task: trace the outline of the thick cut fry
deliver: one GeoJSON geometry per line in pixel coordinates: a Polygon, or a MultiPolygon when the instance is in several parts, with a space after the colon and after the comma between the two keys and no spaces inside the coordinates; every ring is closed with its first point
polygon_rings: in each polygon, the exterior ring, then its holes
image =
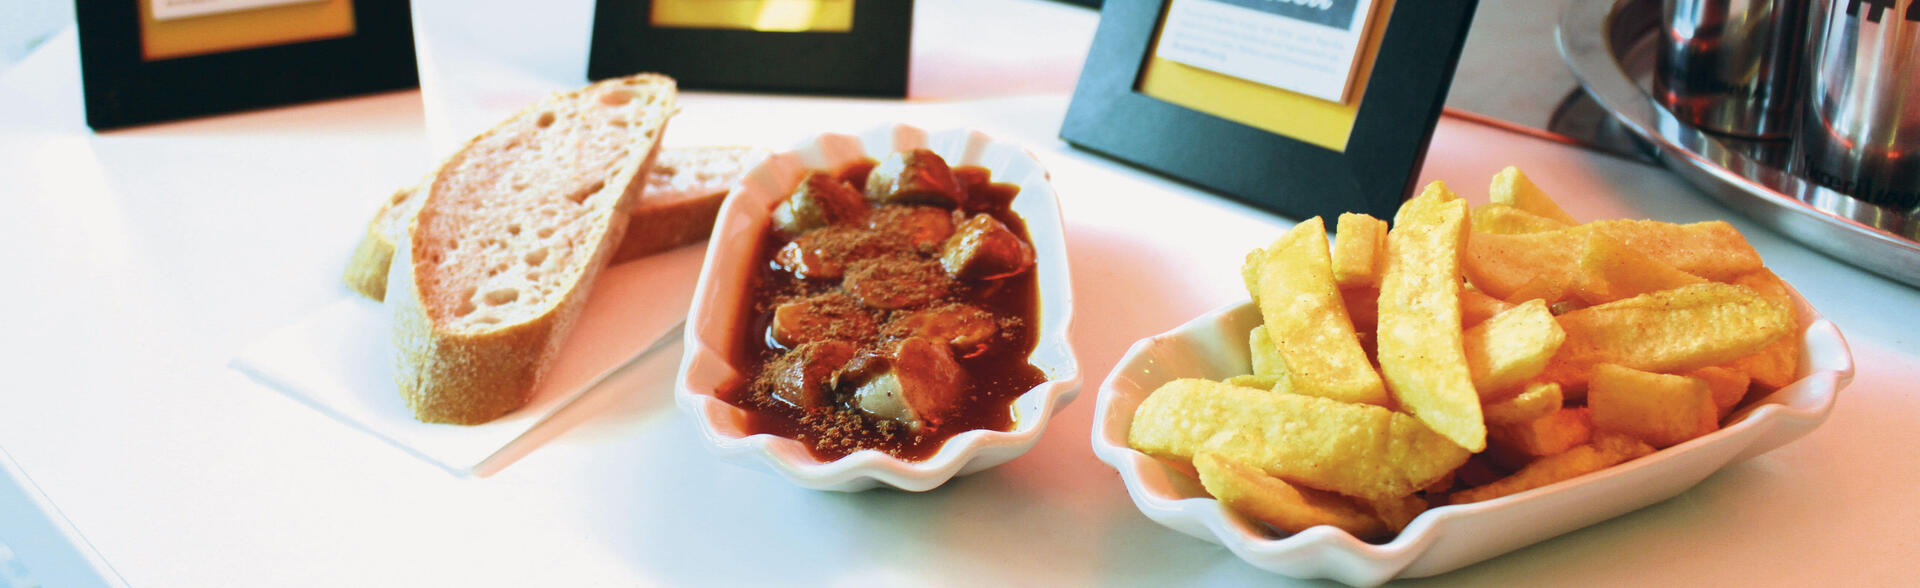
{"type": "Polygon", "coordinates": [[[1542,300],[1530,300],[1465,331],[1463,335],[1464,348],[1473,383],[1483,401],[1502,397],[1540,373],[1565,339],[1565,334],[1542,300]]]}
{"type": "Polygon", "coordinates": [[[1545,192],[1540,189],[1517,167],[1508,166],[1495,175],[1490,185],[1489,194],[1491,202],[1510,205],[1527,212],[1568,225],[1579,224],[1576,220],[1557,205],[1545,192]]]}
{"type": "Polygon", "coordinates": [[[1762,297],[1747,287],[1708,282],[1661,291],[1565,313],[1556,317],[1567,337],[1541,378],[1570,387],[1583,387],[1594,365],[1609,363],[1652,372],[1677,373],[1725,363],[1753,353],[1791,333],[1793,326],[1789,310],[1762,297]]]}
{"type": "Polygon", "coordinates": [[[1706,381],[1692,377],[1652,373],[1609,364],[1596,365],[1589,388],[1587,400],[1596,430],[1621,434],[1640,439],[1657,448],[1669,447],[1711,432],[1717,428],[1718,410],[1706,381]]]}
{"type": "MultiPolygon", "coordinates": [[[[1429,503],[1423,496],[1411,495],[1406,497],[1358,501],[1364,506],[1368,508],[1386,527],[1389,534],[1399,533],[1419,515],[1429,508],[1429,503]]],[[[1444,480],[1450,483],[1450,479],[1444,480]]]]}
{"type": "Polygon", "coordinates": [[[1407,496],[1447,474],[1466,460],[1468,453],[1410,416],[1375,406],[1348,403],[1297,394],[1278,394],[1202,380],[1181,379],[1163,385],[1137,407],[1129,433],[1129,445],[1152,456],[1189,459],[1201,450],[1213,451],[1299,485],[1370,499],[1407,496]]]}
{"type": "Polygon", "coordinates": [[[1750,375],[1740,370],[1728,367],[1714,366],[1688,372],[1682,375],[1703,380],[1708,386],[1714,403],[1717,409],[1716,415],[1717,419],[1724,419],[1742,401],[1749,390],[1752,380],[1750,375]]]}
{"type": "Polygon", "coordinates": [[[1604,220],[1559,230],[1520,234],[1471,233],[1462,263],[1467,278],[1478,288],[1490,295],[1507,300],[1524,284],[1544,274],[1570,275],[1585,247],[1587,235],[1596,232],[1682,271],[1711,280],[1726,280],[1762,268],[1758,254],[1732,226],[1720,220],[1682,225],[1646,220],[1604,220]]]}
{"type": "Polygon", "coordinates": [[[1588,407],[1561,408],[1539,419],[1496,428],[1489,433],[1494,437],[1494,444],[1505,450],[1525,456],[1537,457],[1557,454],[1590,441],[1595,430],[1588,407]]]}
{"type": "MultiPolygon", "coordinates": [[[[1796,379],[1803,340],[1799,335],[1789,335],[1778,340],[1757,352],[1733,361],[1729,366],[1742,370],[1751,376],[1754,381],[1769,388],[1776,389],[1786,386],[1796,379]]],[[[1792,314],[1791,322],[1797,326],[1799,320],[1798,311],[1788,287],[1779,277],[1765,268],[1737,277],[1732,283],[1752,288],[1763,297],[1787,308],[1792,314]]]]}
{"type": "Polygon", "coordinates": [[[1496,202],[1473,208],[1470,221],[1472,231],[1502,234],[1519,234],[1561,229],[1572,226],[1568,223],[1535,214],[1512,205],[1496,202]]]}
{"type": "Polygon", "coordinates": [[[1515,306],[1505,301],[1488,295],[1472,288],[1464,288],[1461,292],[1461,303],[1463,328],[1471,328],[1492,317],[1515,306]]]}
{"type": "Polygon", "coordinates": [[[1450,497],[1451,504],[1461,504],[1493,499],[1542,487],[1604,469],[1651,453],[1654,449],[1635,439],[1611,436],[1603,436],[1591,444],[1583,445],[1562,453],[1536,460],[1512,475],[1482,486],[1453,493],[1450,497]]]}
{"type": "Polygon", "coordinates": [[[1603,233],[1596,232],[1590,235],[1578,263],[1571,286],[1573,294],[1587,304],[1594,305],[1632,297],[1638,295],[1707,281],[1619,243],[1603,233]]]}
{"type": "Polygon", "coordinates": [[[1390,389],[1401,406],[1464,449],[1475,452],[1484,449],[1486,431],[1480,410],[1480,399],[1473,386],[1462,341],[1459,268],[1459,249],[1465,235],[1466,202],[1453,195],[1442,182],[1433,182],[1420,195],[1402,205],[1388,239],[1388,251],[1382,282],[1377,333],[1378,359],[1390,389]]]}
{"type": "Polygon", "coordinates": [[[1548,382],[1535,382],[1527,385],[1520,393],[1509,398],[1484,404],[1483,415],[1490,427],[1520,424],[1542,418],[1561,409],[1564,399],[1560,385],[1548,382]]]}
{"type": "Polygon", "coordinates": [[[1385,222],[1365,214],[1342,213],[1338,218],[1332,253],[1332,270],[1336,284],[1343,289],[1356,288],[1377,288],[1379,281],[1379,260],[1384,254],[1388,226],[1385,222]]]}
{"type": "Polygon", "coordinates": [[[1285,364],[1281,358],[1279,349],[1269,335],[1264,324],[1251,328],[1249,336],[1250,361],[1254,375],[1283,375],[1286,371],[1285,364]]]}
{"type": "Polygon", "coordinates": [[[1377,329],[1379,289],[1372,287],[1358,287],[1356,288],[1341,288],[1341,295],[1348,312],[1349,318],[1358,334],[1373,333],[1377,329]]]}
{"type": "Polygon", "coordinates": [[[1370,509],[1338,494],[1293,486],[1258,469],[1211,452],[1202,452],[1194,456],[1193,463],[1203,487],[1224,505],[1239,513],[1268,524],[1285,533],[1297,533],[1314,526],[1325,525],[1336,527],[1362,539],[1378,538],[1393,532],[1370,509]]]}
{"type": "Polygon", "coordinates": [[[1285,380],[1283,376],[1269,374],[1265,375],[1255,374],[1253,375],[1238,375],[1227,378],[1221,382],[1230,385],[1251,388],[1284,392],[1285,380]]]}
{"type": "Polygon", "coordinates": [[[1388,399],[1383,383],[1359,343],[1331,273],[1328,243],[1322,220],[1316,217],[1301,222],[1269,246],[1259,269],[1259,304],[1268,334],[1279,349],[1292,387],[1301,393],[1330,396],[1383,405],[1388,399]]]}

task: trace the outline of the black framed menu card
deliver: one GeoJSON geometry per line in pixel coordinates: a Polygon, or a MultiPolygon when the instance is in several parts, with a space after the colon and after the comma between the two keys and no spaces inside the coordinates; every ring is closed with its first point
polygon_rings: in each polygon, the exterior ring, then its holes
{"type": "Polygon", "coordinates": [[[902,97],[906,94],[913,0],[597,0],[587,76],[596,80],[648,71],[674,76],[683,89],[693,89],[902,97]]]}
{"type": "Polygon", "coordinates": [[[418,86],[409,0],[100,0],[76,2],[87,122],[96,130],[418,86]]]}
{"type": "Polygon", "coordinates": [[[1413,188],[1478,0],[1145,0],[1104,3],[1100,24],[1059,135],[1069,143],[1295,218],[1352,211],[1389,219],[1413,188]]]}

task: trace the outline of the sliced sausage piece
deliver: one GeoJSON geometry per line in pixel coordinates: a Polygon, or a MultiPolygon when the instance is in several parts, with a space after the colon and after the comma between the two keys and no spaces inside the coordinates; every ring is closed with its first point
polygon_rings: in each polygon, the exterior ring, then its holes
{"type": "Polygon", "coordinates": [[[964,280],[984,280],[1002,278],[1018,274],[1030,267],[1035,259],[1032,247],[998,220],[987,214],[976,214],[960,224],[943,245],[940,256],[940,264],[949,275],[964,280]]]}
{"type": "Polygon", "coordinates": [[[828,293],[783,303],[776,307],[769,328],[768,338],[779,348],[792,349],[809,342],[827,340],[860,341],[873,337],[878,332],[878,324],[872,315],[856,301],[841,293],[828,293]]]}
{"type": "Polygon", "coordinates": [[[858,409],[879,418],[900,422],[916,432],[931,427],[936,428],[960,407],[966,390],[967,377],[946,344],[925,338],[916,337],[903,340],[896,344],[880,369],[870,371],[869,376],[855,387],[854,401],[858,409]]]}
{"type": "Polygon", "coordinates": [[[771,368],[773,375],[773,397],[790,405],[809,410],[829,408],[832,404],[833,382],[834,374],[849,362],[857,352],[855,346],[843,341],[825,340],[805,343],[778,359],[771,368]]]}
{"type": "Polygon", "coordinates": [[[893,319],[883,326],[883,331],[888,337],[902,339],[913,337],[923,337],[946,343],[954,354],[963,357],[969,357],[985,350],[986,346],[999,331],[995,318],[991,313],[971,305],[959,303],[954,303],[918,311],[893,319]]]}
{"type": "Polygon", "coordinates": [[[785,236],[793,237],[814,229],[831,225],[858,223],[863,220],[868,209],[859,192],[835,175],[821,172],[810,172],[793,193],[774,208],[771,215],[774,230],[785,236]]]}
{"type": "Polygon", "coordinates": [[[850,265],[841,285],[854,299],[871,308],[886,310],[904,309],[926,305],[947,295],[955,283],[942,270],[940,264],[931,260],[901,255],[896,255],[858,261],[850,265]]]}
{"type": "Polygon", "coordinates": [[[879,209],[868,217],[868,228],[897,236],[915,251],[923,253],[935,253],[954,230],[954,220],[949,211],[935,207],[917,206],[890,206],[879,209]]]}
{"type": "Polygon", "coordinates": [[[908,152],[895,152],[883,159],[867,176],[865,193],[867,200],[880,204],[921,204],[955,209],[964,203],[964,194],[947,163],[937,154],[927,149],[916,149],[908,152]]]}

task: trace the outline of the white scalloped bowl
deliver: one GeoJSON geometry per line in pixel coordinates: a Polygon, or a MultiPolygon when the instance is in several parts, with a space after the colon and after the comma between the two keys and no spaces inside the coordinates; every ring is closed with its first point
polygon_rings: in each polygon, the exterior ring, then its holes
{"type": "Polygon", "coordinates": [[[1805,345],[1798,380],[1736,413],[1722,430],[1611,468],[1542,488],[1482,502],[1433,508],[1423,513],[1390,543],[1371,544],[1324,525],[1282,538],[1214,501],[1193,479],[1126,445],[1136,406],[1163,383],[1185,377],[1216,379],[1251,372],[1246,332],[1261,321],[1257,308],[1248,301],[1216,309],[1175,329],[1135,343],[1098,390],[1091,443],[1097,457],[1118,470],[1137,508],[1161,525],[1225,546],[1246,562],[1268,571],[1299,578],[1327,578],[1352,585],[1373,586],[1397,577],[1410,578],[1441,574],[1674,497],[1727,465],[1764,453],[1810,432],[1826,419],[1840,390],[1853,379],[1853,360],[1841,333],[1795,293],[1805,345]]]}
{"type": "Polygon", "coordinates": [[[774,155],[749,172],[722,207],[692,304],[675,398],[678,406],[697,421],[700,432],[717,455],[734,463],[778,474],[805,488],[856,492],[883,484],[910,491],[928,491],[953,478],[1005,463],[1029,450],[1038,440],[1052,415],[1072,401],[1079,389],[1081,375],[1068,336],[1073,303],[1064,236],[1057,199],[1044,168],[1026,149],[971,130],[924,131],[904,124],[875,128],[859,135],[822,134],[788,152],[774,155]],[[767,227],[771,208],[796,187],[808,169],[831,169],[867,157],[878,159],[894,150],[930,148],[954,165],[977,165],[992,170],[994,180],[1020,186],[1012,207],[1025,221],[1035,250],[1040,305],[1038,339],[1029,361],[1050,378],[1015,399],[1011,431],[974,430],[957,434],[925,461],[911,462],[866,449],[831,462],[819,462],[798,441],[767,434],[748,434],[744,427],[746,412],[714,396],[717,389],[740,377],[741,370],[730,362],[741,305],[758,241],[767,227]]]}

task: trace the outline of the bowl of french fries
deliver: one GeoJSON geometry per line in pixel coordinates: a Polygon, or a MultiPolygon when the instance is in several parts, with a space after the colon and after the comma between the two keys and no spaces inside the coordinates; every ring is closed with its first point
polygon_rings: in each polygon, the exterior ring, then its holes
{"type": "Polygon", "coordinates": [[[1676,496],[1721,468],[1784,445],[1821,425],[1854,371],[1841,333],[1770,270],[1735,228],[1721,221],[1681,224],[1639,220],[1576,222],[1516,168],[1495,175],[1487,204],[1473,208],[1438,181],[1404,204],[1391,223],[1354,213],[1340,216],[1330,244],[1324,219],[1307,219],[1240,263],[1251,300],[1231,304],[1132,346],[1099,390],[1092,443],[1098,457],[1118,470],[1139,510],[1167,527],[1223,545],[1250,564],[1285,575],[1363,585],[1443,573],[1676,496]]]}

